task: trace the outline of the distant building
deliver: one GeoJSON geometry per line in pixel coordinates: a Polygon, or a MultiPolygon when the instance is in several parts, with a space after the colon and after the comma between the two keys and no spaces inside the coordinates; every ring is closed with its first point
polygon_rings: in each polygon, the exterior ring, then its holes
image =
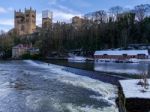
{"type": "Polygon", "coordinates": [[[0,52],[0,58],[2,58],[4,56],[5,52],[1,51],[0,52]]]}
{"type": "Polygon", "coordinates": [[[94,55],[95,59],[95,60],[104,59],[120,60],[135,59],[148,59],[148,51],[146,50],[115,50],[117,51],[113,50],[109,50],[111,51],[96,51],[94,55]]]}
{"type": "Polygon", "coordinates": [[[77,29],[81,27],[83,23],[84,19],[77,16],[76,16],[72,18],[72,24],[75,29],[77,29]]]}
{"type": "Polygon", "coordinates": [[[36,12],[34,9],[33,11],[31,7],[30,9],[25,9],[25,10],[23,13],[21,10],[17,11],[15,11],[14,19],[15,31],[16,31],[18,35],[22,35],[31,34],[35,31],[36,27],[36,12]]]}
{"type": "Polygon", "coordinates": [[[30,55],[34,55],[39,54],[40,50],[37,48],[30,48],[29,50],[28,48],[28,53],[29,51],[30,55]]]}
{"type": "Polygon", "coordinates": [[[28,51],[28,49],[32,48],[32,45],[26,45],[20,44],[12,48],[12,58],[20,58],[22,55],[27,53],[28,51]]]}
{"type": "Polygon", "coordinates": [[[48,10],[46,10],[42,12],[42,28],[47,29],[48,29],[52,28],[53,14],[53,13],[48,10]]]}

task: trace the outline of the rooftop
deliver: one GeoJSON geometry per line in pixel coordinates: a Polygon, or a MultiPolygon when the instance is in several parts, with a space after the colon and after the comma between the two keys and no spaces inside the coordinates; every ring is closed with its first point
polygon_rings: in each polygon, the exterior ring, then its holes
{"type": "Polygon", "coordinates": [[[101,51],[96,51],[94,55],[105,55],[103,54],[112,55],[121,55],[125,54],[130,55],[134,55],[143,54],[148,55],[148,50],[103,50],[101,51]]]}

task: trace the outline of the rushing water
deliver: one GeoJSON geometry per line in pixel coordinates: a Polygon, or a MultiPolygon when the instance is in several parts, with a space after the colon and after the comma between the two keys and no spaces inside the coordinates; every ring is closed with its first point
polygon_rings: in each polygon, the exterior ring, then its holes
{"type": "Polygon", "coordinates": [[[0,62],[0,112],[118,112],[115,104],[115,100],[117,91],[116,87],[110,84],[104,83],[100,81],[83,76],[77,75],[63,70],[63,67],[58,66],[35,61],[6,61],[0,62]]]}
{"type": "Polygon", "coordinates": [[[109,72],[116,73],[123,73],[131,75],[136,74],[138,75],[146,72],[149,73],[150,73],[150,63],[98,63],[90,62],[82,63],[74,62],[70,62],[63,60],[51,60],[48,62],[55,64],[67,66],[73,67],[77,68],[82,69],[93,71],[109,72]]]}

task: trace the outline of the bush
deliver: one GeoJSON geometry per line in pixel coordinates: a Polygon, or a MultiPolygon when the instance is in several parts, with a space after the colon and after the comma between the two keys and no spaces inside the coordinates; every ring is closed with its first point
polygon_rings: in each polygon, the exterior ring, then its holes
{"type": "Polygon", "coordinates": [[[23,57],[20,58],[25,59],[29,59],[36,60],[41,59],[41,56],[38,54],[30,55],[30,53],[27,53],[21,56],[23,57]]]}

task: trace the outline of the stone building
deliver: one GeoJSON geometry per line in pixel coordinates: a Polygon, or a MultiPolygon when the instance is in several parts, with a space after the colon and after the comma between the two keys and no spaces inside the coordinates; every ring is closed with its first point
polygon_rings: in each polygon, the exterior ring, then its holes
{"type": "Polygon", "coordinates": [[[25,10],[23,13],[21,10],[17,11],[15,11],[14,20],[15,27],[15,31],[16,31],[18,35],[22,35],[31,34],[35,31],[36,27],[36,12],[34,9],[33,11],[31,7],[30,9],[25,9],[25,10]]]}
{"type": "Polygon", "coordinates": [[[77,16],[76,16],[72,18],[72,24],[75,29],[79,29],[82,25],[84,21],[84,19],[77,16]]]}
{"type": "Polygon", "coordinates": [[[96,51],[94,55],[95,61],[97,62],[106,60],[109,61],[107,60],[112,61],[123,61],[123,62],[131,60],[130,61],[140,60],[139,61],[142,59],[148,59],[149,53],[148,55],[148,50],[105,50],[107,51],[103,50],[101,51],[96,51]]]}
{"type": "Polygon", "coordinates": [[[34,55],[38,55],[40,52],[39,48],[36,48],[32,47],[32,44],[19,44],[13,47],[12,48],[12,57],[13,59],[17,59],[21,58],[24,54],[30,54],[31,56],[34,55]]]}
{"type": "Polygon", "coordinates": [[[27,53],[27,50],[32,47],[30,46],[31,47],[21,44],[18,45],[13,47],[12,50],[12,58],[20,58],[23,54],[27,53]]]}
{"type": "Polygon", "coordinates": [[[48,10],[46,10],[42,12],[42,28],[44,29],[48,29],[52,28],[52,27],[53,13],[48,10]]]}

